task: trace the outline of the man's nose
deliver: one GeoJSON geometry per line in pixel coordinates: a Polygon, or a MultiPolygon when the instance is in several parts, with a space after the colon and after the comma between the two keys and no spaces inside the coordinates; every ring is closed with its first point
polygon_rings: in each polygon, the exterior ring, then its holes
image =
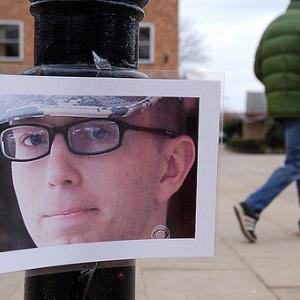
{"type": "Polygon", "coordinates": [[[47,159],[48,159],[47,168],[48,184],[52,187],[66,185],[72,185],[76,186],[80,184],[81,180],[80,172],[76,165],[76,159],[77,161],[76,155],[70,152],[67,145],[63,135],[59,134],[54,138],[52,145],[50,153],[47,159]]]}

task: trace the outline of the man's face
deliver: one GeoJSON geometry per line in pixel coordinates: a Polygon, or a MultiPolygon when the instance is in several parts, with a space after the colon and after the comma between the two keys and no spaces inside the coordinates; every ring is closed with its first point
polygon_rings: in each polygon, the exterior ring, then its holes
{"type": "MultiPolygon", "coordinates": [[[[157,173],[159,172],[161,155],[156,137],[152,134],[134,131],[127,131],[124,135],[122,146],[112,152],[99,155],[86,156],[74,154],[70,152],[62,135],[58,133],[54,139],[50,154],[46,157],[30,162],[12,162],[12,172],[14,185],[23,219],[30,234],[37,246],[118,240],[145,238],[150,238],[151,230],[155,224],[155,216],[160,204],[155,199],[156,189],[159,183],[157,173]]],[[[79,120],[78,118],[62,117],[31,118],[30,123],[43,124],[49,126],[63,126],[79,120]]],[[[135,116],[123,119],[129,123],[146,126],[153,126],[150,122],[149,113],[140,113],[135,116]]]]}

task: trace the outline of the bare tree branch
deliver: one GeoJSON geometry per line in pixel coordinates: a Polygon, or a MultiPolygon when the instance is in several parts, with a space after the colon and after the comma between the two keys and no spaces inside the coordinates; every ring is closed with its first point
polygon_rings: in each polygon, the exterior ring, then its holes
{"type": "Polygon", "coordinates": [[[209,61],[204,49],[205,47],[205,38],[197,29],[195,23],[191,20],[186,18],[181,21],[180,25],[179,40],[180,44],[179,48],[180,52],[179,61],[181,70],[185,69],[187,65],[192,63],[205,64],[209,61]]]}

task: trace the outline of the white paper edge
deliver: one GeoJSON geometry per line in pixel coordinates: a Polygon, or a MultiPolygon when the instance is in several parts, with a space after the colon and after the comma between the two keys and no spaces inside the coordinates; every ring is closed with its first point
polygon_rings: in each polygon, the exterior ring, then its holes
{"type": "Polygon", "coordinates": [[[200,98],[199,113],[199,132],[197,186],[196,218],[195,239],[144,240],[105,242],[65,245],[4,252],[0,253],[0,273],[60,265],[64,265],[85,262],[117,260],[138,258],[175,257],[198,257],[202,256],[209,257],[214,255],[215,235],[215,225],[217,185],[217,170],[221,90],[222,82],[217,75],[217,79],[185,80],[157,79],[142,80],[137,79],[54,77],[23,76],[17,75],[0,75],[0,94],[23,94],[77,95],[136,96],[195,97],[200,98]]]}

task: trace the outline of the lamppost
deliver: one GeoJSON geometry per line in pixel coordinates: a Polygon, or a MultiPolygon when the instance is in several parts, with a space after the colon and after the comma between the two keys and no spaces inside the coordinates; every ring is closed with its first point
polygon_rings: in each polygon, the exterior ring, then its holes
{"type": "MultiPolygon", "coordinates": [[[[144,13],[143,9],[149,0],[31,0],[30,12],[34,17],[35,22],[34,57],[34,67],[24,72],[25,75],[49,76],[109,77],[126,78],[147,78],[144,74],[137,70],[138,60],[138,42],[139,22],[143,19],[144,13]]],[[[135,264],[133,260],[111,262],[84,264],[43,269],[32,271],[27,271],[25,285],[25,300],[51,299],[55,300],[66,299],[109,299],[116,300],[120,299],[129,300],[134,299],[135,281],[135,264]]]]}

